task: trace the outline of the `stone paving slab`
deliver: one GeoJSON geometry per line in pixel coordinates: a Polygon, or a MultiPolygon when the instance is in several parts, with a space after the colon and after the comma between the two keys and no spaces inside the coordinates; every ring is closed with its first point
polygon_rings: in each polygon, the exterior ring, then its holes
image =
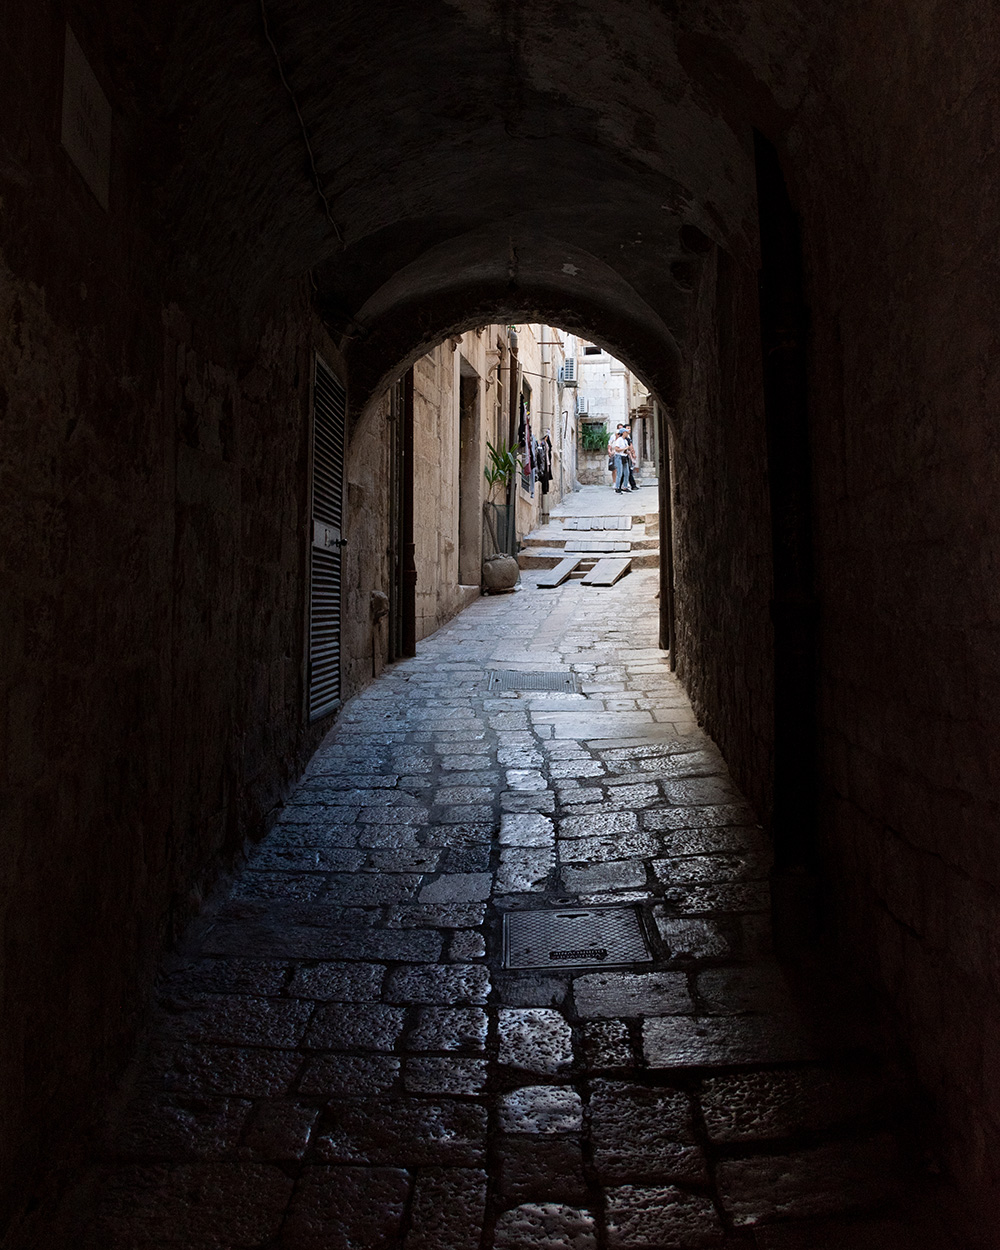
{"type": "Polygon", "coordinates": [[[560,502],[552,507],[549,516],[554,519],[565,517],[585,517],[630,515],[641,518],[658,513],[659,503],[657,484],[652,483],[640,486],[637,491],[617,494],[611,486],[596,485],[582,486],[575,491],[566,494],[560,502]]]}
{"type": "Polygon", "coordinates": [[[618,530],[627,531],[632,529],[632,515],[600,515],[602,516],[572,517],[564,517],[562,522],[564,529],[585,531],[618,530]]]}
{"type": "Polygon", "coordinates": [[[590,538],[584,539],[574,538],[566,541],[564,548],[567,553],[627,553],[631,551],[631,543],[627,541],[608,538],[590,538]]]}
{"type": "MultiPolygon", "coordinates": [[[[601,559],[595,566],[582,580],[581,584],[590,587],[610,587],[630,571],[633,561],[629,559],[601,559]]],[[[614,550],[626,549],[612,543],[609,547],[614,550]]]]}
{"type": "MultiPolygon", "coordinates": [[[[477,601],[345,707],[269,837],[164,970],[152,1031],[94,1170],[68,1196],[46,1250],[229,1250],[532,1250],[676,1250],[697,1245],[769,1250],[925,1250],[918,1231],[907,1242],[906,1091],[897,1066],[822,1015],[823,985],[804,1001],[769,952],[768,842],[656,645],[656,572],[638,569],[625,585],[590,593],[576,585],[477,601]],[[591,904],[638,906],[654,960],[618,968],[505,970],[501,965],[502,910],[591,904]],[[573,696],[487,691],[487,668],[573,669],[583,692],[573,696]]],[[[566,501],[567,516],[629,515],[631,500],[593,487],[566,501]]]]}
{"type": "Polygon", "coordinates": [[[567,558],[561,560],[551,571],[544,573],[535,579],[535,583],[539,588],[552,589],[560,586],[580,565],[582,561],[578,558],[567,558]]]}

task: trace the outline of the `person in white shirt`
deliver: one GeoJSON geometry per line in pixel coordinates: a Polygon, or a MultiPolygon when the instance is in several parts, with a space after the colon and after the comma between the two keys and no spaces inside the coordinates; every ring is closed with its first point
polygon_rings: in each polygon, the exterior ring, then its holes
{"type": "Polygon", "coordinates": [[[629,454],[630,446],[623,433],[623,428],[620,424],[615,435],[610,441],[608,449],[609,457],[614,460],[615,468],[615,481],[614,488],[616,493],[622,493],[623,485],[627,481],[630,458],[629,454]]]}

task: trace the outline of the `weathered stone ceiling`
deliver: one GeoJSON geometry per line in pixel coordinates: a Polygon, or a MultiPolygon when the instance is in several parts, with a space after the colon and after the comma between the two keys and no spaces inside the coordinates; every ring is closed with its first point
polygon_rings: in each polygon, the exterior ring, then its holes
{"type": "Polygon", "coordinates": [[[312,270],[325,316],[350,353],[362,358],[366,343],[383,342],[366,371],[373,381],[406,335],[384,327],[405,314],[411,343],[429,341],[484,307],[546,312],[575,307],[596,334],[603,320],[663,342],[681,335],[699,248],[708,237],[748,257],[755,248],[751,123],[774,131],[792,114],[802,93],[809,47],[800,10],[782,0],[638,3],[627,0],[393,0],[364,4],[357,0],[265,0],[270,47],[259,0],[188,8],[181,20],[166,81],[170,107],[185,136],[170,216],[179,221],[180,272],[195,272],[209,254],[262,302],[275,279],[312,270]],[[184,211],[192,177],[202,181],[196,218],[184,211]],[[218,197],[205,212],[204,183],[218,185],[218,197]],[[302,126],[279,74],[275,53],[301,113],[302,126]]]}

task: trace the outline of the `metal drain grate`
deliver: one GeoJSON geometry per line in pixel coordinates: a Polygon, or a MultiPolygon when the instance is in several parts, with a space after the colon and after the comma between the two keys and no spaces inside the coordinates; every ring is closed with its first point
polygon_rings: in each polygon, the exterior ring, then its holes
{"type": "Polygon", "coordinates": [[[530,672],[511,670],[490,670],[488,692],[501,691],[539,691],[578,694],[577,676],[571,672],[530,672]]]}
{"type": "Polygon", "coordinates": [[[504,947],[504,966],[510,968],[608,966],[652,961],[652,956],[636,909],[604,907],[505,912],[503,923],[504,947]]]}

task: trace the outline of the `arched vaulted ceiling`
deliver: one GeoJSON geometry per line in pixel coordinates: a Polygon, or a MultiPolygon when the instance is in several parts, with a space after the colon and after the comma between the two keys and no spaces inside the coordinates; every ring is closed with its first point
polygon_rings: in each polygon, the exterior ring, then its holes
{"type": "Polygon", "coordinates": [[[168,109],[184,130],[182,173],[173,187],[172,217],[181,220],[179,266],[188,274],[210,257],[261,304],[276,280],[312,271],[318,305],[355,370],[362,395],[381,384],[395,367],[446,333],[478,319],[535,316],[600,336],[623,353],[668,398],[676,382],[678,343],[700,255],[712,240],[752,262],[756,246],[752,124],[773,132],[785,127],[804,94],[813,22],[793,0],[242,0],[240,4],[191,4],[181,12],[166,78],[168,109]],[[190,179],[223,163],[227,179],[205,180],[199,197],[190,196],[190,179]],[[207,213],[203,186],[226,188],[207,213]]]}

